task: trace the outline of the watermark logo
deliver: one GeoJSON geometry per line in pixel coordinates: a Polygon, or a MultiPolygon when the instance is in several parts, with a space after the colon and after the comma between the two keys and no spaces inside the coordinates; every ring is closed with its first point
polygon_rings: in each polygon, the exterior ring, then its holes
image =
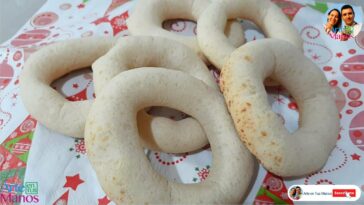
{"type": "Polygon", "coordinates": [[[25,182],[25,193],[28,195],[37,195],[38,193],[38,183],[36,182],[25,182]]]}
{"type": "Polygon", "coordinates": [[[341,41],[346,41],[353,38],[358,35],[361,30],[362,24],[361,20],[362,18],[362,12],[361,7],[359,7],[352,5],[340,3],[336,3],[334,4],[328,4],[331,5],[328,10],[323,17],[323,29],[327,35],[333,39],[341,41]]]}
{"type": "Polygon", "coordinates": [[[361,195],[361,191],[358,186],[352,185],[292,185],[288,190],[288,195],[291,200],[296,201],[355,201],[359,199],[361,195]]]}
{"type": "Polygon", "coordinates": [[[25,182],[24,184],[10,183],[4,183],[1,190],[0,197],[0,204],[17,203],[30,203],[34,204],[39,202],[38,189],[38,182],[25,182]]]}

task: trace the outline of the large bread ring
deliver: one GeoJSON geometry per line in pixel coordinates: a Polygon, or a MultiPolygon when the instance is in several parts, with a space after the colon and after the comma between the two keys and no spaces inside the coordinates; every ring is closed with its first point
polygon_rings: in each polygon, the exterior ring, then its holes
{"type": "MultiPolygon", "coordinates": [[[[20,94],[24,104],[30,114],[47,127],[51,129],[66,135],[79,138],[83,138],[85,121],[92,101],[76,101],[72,102],[67,100],[56,91],[49,86],[54,80],[72,71],[89,66],[98,58],[107,53],[114,44],[115,40],[111,38],[92,37],[55,43],[41,49],[32,55],[27,62],[20,78],[20,94]]],[[[206,136],[199,123],[191,118],[178,121],[167,120],[161,117],[151,118],[145,114],[141,114],[139,119],[138,119],[144,141],[143,144],[146,148],[174,153],[178,153],[196,150],[208,143],[206,136]],[[189,128],[183,132],[174,133],[177,139],[173,142],[169,142],[170,136],[172,129],[179,130],[185,128],[189,128]]],[[[188,58],[185,59],[192,62],[196,59],[197,63],[192,63],[187,65],[193,66],[192,71],[197,68],[196,76],[204,75],[203,79],[212,86],[217,87],[205,66],[197,56],[192,53],[187,56],[193,56],[192,59],[188,58]]],[[[98,75],[94,74],[96,80],[98,75]]],[[[137,38],[147,40],[147,38],[140,38],[137,38]]],[[[189,49],[184,48],[184,52],[189,49]]]]}
{"type": "Polygon", "coordinates": [[[299,49],[288,42],[276,39],[265,39],[257,41],[252,41],[234,51],[222,69],[220,85],[236,128],[243,142],[248,148],[260,161],[266,169],[277,175],[286,177],[291,176],[301,176],[318,170],[324,165],[336,143],[339,130],[339,114],[329,88],[326,78],[316,65],[306,58],[299,49]],[[281,121],[271,109],[262,81],[269,76],[280,82],[284,87],[288,89],[298,104],[300,117],[299,129],[292,134],[287,131],[281,121]]]}
{"type": "MultiPolygon", "coordinates": [[[[206,66],[200,58],[185,45],[169,39],[159,37],[145,36],[126,36],[128,37],[119,38],[117,44],[105,55],[99,58],[92,66],[94,75],[95,89],[96,96],[100,93],[103,88],[115,76],[121,72],[131,69],[141,67],[155,66],[179,70],[183,71],[201,80],[218,91],[218,86],[206,66]]],[[[202,147],[208,143],[205,133],[198,122],[192,118],[188,118],[177,121],[162,117],[150,117],[142,111],[138,116],[138,121],[143,145],[151,149],[172,153],[180,153],[195,150],[202,147]],[[172,132],[175,140],[170,140],[172,132]],[[184,132],[175,132],[179,130],[184,132]]]]}
{"type": "MultiPolygon", "coordinates": [[[[130,17],[127,21],[128,29],[132,35],[146,35],[159,36],[178,41],[192,48],[201,57],[205,60],[204,55],[199,47],[195,36],[183,36],[168,31],[162,28],[162,24],[164,20],[173,19],[186,19],[193,20],[197,22],[204,9],[210,4],[211,0],[138,0],[130,17]]],[[[244,33],[239,22],[235,21],[229,21],[227,25],[223,28],[230,41],[235,46],[241,46],[245,41],[244,33]]]]}
{"type": "Polygon", "coordinates": [[[287,18],[274,3],[268,0],[242,0],[238,1],[234,0],[216,0],[208,6],[198,20],[197,27],[197,37],[200,48],[211,63],[215,65],[220,70],[224,64],[224,62],[228,57],[236,48],[235,46],[228,42],[223,33],[223,30],[227,19],[244,18],[252,21],[259,26],[268,37],[282,39],[290,42],[299,48],[303,48],[303,42],[298,32],[287,18]]]}
{"type": "Polygon", "coordinates": [[[58,42],[44,47],[32,54],[26,62],[20,77],[20,95],[24,105],[30,114],[47,127],[51,129],[66,135],[81,138],[83,137],[84,133],[85,120],[91,105],[92,101],[77,101],[71,102],[66,99],[50,86],[53,81],[72,71],[90,66],[95,60],[106,53],[113,45],[115,41],[113,38],[90,37],[81,39],[58,42]]]}
{"type": "Polygon", "coordinates": [[[187,204],[226,204],[242,202],[242,198],[247,190],[253,174],[253,159],[248,151],[240,141],[227,110],[222,96],[219,92],[193,77],[183,72],[158,68],[138,68],[121,73],[111,80],[100,95],[96,99],[92,107],[86,123],[85,134],[85,144],[88,151],[88,156],[96,172],[98,179],[107,195],[117,204],[145,204],[149,203],[170,204],[180,203],[187,204]],[[208,179],[198,184],[181,184],[168,181],[155,171],[153,169],[144,153],[139,141],[136,117],[138,110],[150,106],[166,106],[180,110],[191,115],[200,122],[208,137],[211,146],[213,157],[212,167],[208,179]]]}

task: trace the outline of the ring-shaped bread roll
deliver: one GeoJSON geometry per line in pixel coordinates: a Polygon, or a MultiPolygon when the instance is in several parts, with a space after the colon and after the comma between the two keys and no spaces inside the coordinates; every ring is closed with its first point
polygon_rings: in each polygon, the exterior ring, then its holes
{"type": "MultiPolygon", "coordinates": [[[[138,0],[130,17],[127,21],[128,29],[132,35],[147,35],[158,36],[167,38],[178,41],[190,47],[205,61],[207,61],[198,45],[197,40],[195,36],[185,36],[170,32],[162,28],[163,21],[170,19],[184,19],[193,20],[197,22],[204,9],[210,4],[211,0],[138,0]]],[[[243,44],[245,41],[244,33],[242,27],[238,21],[233,20],[228,22],[226,26],[223,29],[225,34],[232,44],[237,47],[243,44]]]]}
{"type": "MultiPolygon", "coordinates": [[[[105,86],[116,75],[127,70],[142,67],[161,67],[183,71],[201,80],[218,91],[218,86],[202,60],[189,48],[183,44],[177,42],[166,38],[149,36],[128,36],[119,39],[115,46],[105,55],[99,58],[92,66],[94,75],[95,89],[96,96],[100,93],[105,86]]],[[[143,139],[142,144],[151,149],[172,153],[181,153],[189,151],[193,151],[206,145],[208,142],[204,131],[196,120],[191,117],[177,121],[162,117],[154,117],[148,116],[143,110],[138,116],[138,122],[140,129],[140,133],[143,139]],[[175,140],[170,140],[172,132],[175,140]]]]}
{"type": "Polygon", "coordinates": [[[274,3],[268,0],[242,0],[238,1],[234,0],[216,0],[208,6],[198,20],[197,25],[197,37],[200,48],[211,63],[219,69],[221,69],[228,56],[237,48],[229,42],[223,34],[223,30],[226,24],[227,19],[231,19],[240,18],[247,19],[252,21],[261,28],[267,37],[280,39],[288,41],[298,47],[302,49],[303,45],[303,42],[298,32],[289,20],[274,3]]]}
{"type": "Polygon", "coordinates": [[[163,204],[226,204],[242,202],[244,194],[247,190],[253,173],[253,159],[250,153],[240,141],[226,107],[222,94],[199,80],[181,71],[169,70],[161,68],[138,68],[121,73],[111,80],[100,95],[96,98],[86,122],[85,135],[85,144],[88,151],[88,155],[103,189],[110,198],[117,204],[129,204],[133,203],[140,204],[154,203],[163,204]],[[148,106],[167,106],[189,114],[199,121],[205,131],[210,143],[213,157],[212,166],[209,176],[205,181],[197,184],[180,184],[169,181],[154,170],[144,153],[140,142],[136,120],[137,111],[148,106]]]}
{"type": "Polygon", "coordinates": [[[47,127],[58,132],[72,137],[83,138],[85,122],[92,101],[69,101],[54,89],[50,85],[53,81],[74,70],[90,67],[93,62],[107,52],[112,47],[115,42],[114,38],[98,37],[85,38],[58,42],[44,47],[32,54],[25,64],[24,69],[20,76],[20,94],[23,103],[29,113],[47,127]]]}
{"type": "MultiPolygon", "coordinates": [[[[72,102],[67,100],[56,91],[50,85],[54,80],[72,71],[89,66],[99,57],[106,54],[116,41],[111,38],[88,38],[59,42],[45,47],[33,54],[26,63],[24,70],[20,78],[20,94],[24,104],[30,114],[47,127],[51,129],[66,135],[79,138],[83,138],[85,121],[92,101],[78,101],[72,102]]],[[[175,121],[159,117],[152,118],[145,114],[141,114],[138,119],[142,135],[145,140],[143,144],[146,148],[174,153],[178,153],[192,151],[202,147],[208,143],[206,136],[199,123],[195,120],[190,118],[179,121],[175,121]],[[170,143],[170,134],[175,130],[184,130],[184,132],[180,132],[173,134],[178,139],[170,143]]],[[[186,63],[198,61],[185,66],[194,66],[190,69],[192,73],[196,69],[201,71],[196,71],[196,76],[202,75],[205,82],[217,88],[206,67],[196,55],[191,52],[192,54],[186,56],[193,56],[192,59],[186,58],[186,63]]],[[[182,53],[176,52],[181,55],[189,50],[185,45],[182,53]]],[[[143,38],[141,37],[137,39],[154,40],[151,38],[143,38]]],[[[99,76],[94,74],[95,77],[99,76]]]]}
{"type": "Polygon", "coordinates": [[[276,39],[265,39],[249,42],[232,53],[222,69],[220,82],[220,86],[241,139],[248,148],[257,158],[267,170],[277,175],[286,177],[303,175],[311,173],[321,168],[326,162],[335,145],[339,131],[339,114],[337,109],[326,78],[317,66],[303,55],[301,51],[288,42],[276,39]],[[278,81],[286,88],[298,103],[299,111],[299,129],[293,133],[288,132],[277,115],[273,112],[267,99],[267,95],[262,81],[269,76],[278,81]]]}

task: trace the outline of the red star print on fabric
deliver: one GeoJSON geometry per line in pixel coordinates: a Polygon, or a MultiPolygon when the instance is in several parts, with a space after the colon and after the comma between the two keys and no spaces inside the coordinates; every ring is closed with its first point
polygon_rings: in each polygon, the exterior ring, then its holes
{"type": "Polygon", "coordinates": [[[75,83],[71,86],[76,89],[80,86],[76,83],[75,83]]]}
{"type": "Polygon", "coordinates": [[[98,199],[98,205],[107,205],[111,202],[107,197],[106,195],[102,198],[98,199]]]}
{"type": "Polygon", "coordinates": [[[79,174],[72,176],[66,176],[66,182],[64,186],[64,188],[69,187],[75,191],[76,191],[77,187],[81,184],[85,182],[81,179],[80,178],[79,174]]]}
{"type": "Polygon", "coordinates": [[[352,160],[356,160],[360,161],[360,158],[361,156],[355,153],[351,155],[352,159],[352,160]]]}
{"type": "Polygon", "coordinates": [[[343,56],[344,55],[340,52],[338,53],[336,53],[336,57],[338,57],[339,58],[343,56]]]}
{"type": "Polygon", "coordinates": [[[316,54],[315,54],[311,57],[315,60],[317,60],[321,57],[319,56],[316,54]]]}
{"type": "Polygon", "coordinates": [[[81,9],[85,7],[85,6],[86,5],[82,3],[77,6],[80,10],[81,9]]]}

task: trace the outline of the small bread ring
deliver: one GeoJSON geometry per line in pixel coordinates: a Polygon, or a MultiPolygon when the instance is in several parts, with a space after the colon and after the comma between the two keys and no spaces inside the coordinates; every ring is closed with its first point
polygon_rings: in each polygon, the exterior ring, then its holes
{"type": "Polygon", "coordinates": [[[303,55],[299,49],[288,42],[276,39],[265,39],[257,41],[252,41],[234,51],[222,69],[220,85],[237,129],[241,139],[248,148],[260,161],[266,169],[277,175],[287,177],[305,175],[318,170],[325,164],[336,142],[339,131],[339,114],[326,79],[318,67],[303,55]],[[269,76],[280,82],[284,87],[288,89],[298,104],[300,117],[298,130],[291,134],[285,128],[281,121],[271,109],[262,81],[269,76]]]}
{"type": "MultiPolygon", "coordinates": [[[[183,71],[201,80],[218,91],[218,86],[206,66],[200,58],[185,45],[169,39],[159,37],[145,36],[126,36],[128,37],[119,38],[117,44],[105,55],[100,58],[92,65],[94,76],[95,88],[96,96],[100,93],[104,86],[115,76],[121,72],[138,67],[155,66],[179,70],[183,71]]],[[[177,121],[161,117],[149,117],[145,112],[138,115],[138,122],[142,139],[142,144],[146,147],[155,150],[172,153],[181,153],[195,150],[204,146],[208,143],[205,133],[198,122],[192,118],[188,118],[177,121]],[[174,137],[173,143],[170,139],[172,132],[174,137]],[[184,132],[175,132],[179,130],[184,132]]]]}
{"type": "Polygon", "coordinates": [[[47,127],[51,129],[66,135],[81,138],[83,137],[84,133],[85,120],[92,102],[90,101],[79,101],[71,102],[66,99],[50,86],[53,81],[72,71],[90,66],[95,60],[106,53],[113,45],[115,41],[113,38],[90,37],[81,39],[64,41],[52,44],[44,47],[33,54],[30,57],[26,62],[20,77],[20,95],[25,106],[30,114],[47,127]]]}
{"type": "Polygon", "coordinates": [[[226,204],[242,202],[244,194],[247,190],[253,174],[253,158],[238,137],[227,110],[222,96],[219,92],[197,79],[183,72],[158,68],[138,68],[121,73],[112,79],[95,101],[88,116],[85,129],[85,143],[90,161],[105,192],[116,204],[145,204],[149,203],[170,204],[226,204]],[[212,167],[208,179],[198,184],[181,184],[168,181],[153,169],[143,151],[139,138],[136,117],[138,111],[148,106],[165,106],[180,110],[191,115],[200,122],[204,129],[211,145],[213,157],[212,167]],[[133,177],[129,177],[132,169],[133,177]]]}
{"type": "Polygon", "coordinates": [[[282,39],[290,42],[299,48],[303,48],[303,42],[297,30],[296,30],[288,19],[275,4],[268,0],[243,0],[239,1],[233,0],[216,0],[208,6],[198,20],[197,27],[197,37],[200,48],[211,63],[219,69],[221,69],[224,64],[224,62],[228,57],[236,48],[235,46],[228,42],[223,33],[223,30],[227,19],[244,18],[252,21],[259,26],[268,37],[282,39]]]}
{"type": "MultiPolygon", "coordinates": [[[[138,0],[130,17],[127,21],[128,29],[132,35],[147,35],[158,36],[167,38],[178,41],[192,48],[206,62],[204,55],[199,47],[195,36],[183,36],[168,31],[162,28],[163,21],[170,19],[187,19],[197,21],[204,10],[210,3],[210,0],[181,0],[183,1],[175,0],[138,0]]],[[[245,41],[244,33],[240,24],[240,23],[234,20],[235,21],[229,21],[227,26],[223,28],[230,41],[235,46],[241,46],[245,41]]]]}

